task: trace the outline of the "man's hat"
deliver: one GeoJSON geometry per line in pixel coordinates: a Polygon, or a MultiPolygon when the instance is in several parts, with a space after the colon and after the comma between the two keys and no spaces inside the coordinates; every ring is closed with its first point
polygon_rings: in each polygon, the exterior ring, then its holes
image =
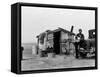
{"type": "Polygon", "coordinates": [[[82,31],[82,29],[79,29],[79,31],[82,31]]]}

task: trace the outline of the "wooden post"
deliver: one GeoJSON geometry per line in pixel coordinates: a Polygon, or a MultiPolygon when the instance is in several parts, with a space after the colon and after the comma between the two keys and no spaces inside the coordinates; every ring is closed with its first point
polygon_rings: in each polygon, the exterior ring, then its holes
{"type": "Polygon", "coordinates": [[[38,36],[37,43],[37,54],[39,54],[39,38],[38,36]]]}

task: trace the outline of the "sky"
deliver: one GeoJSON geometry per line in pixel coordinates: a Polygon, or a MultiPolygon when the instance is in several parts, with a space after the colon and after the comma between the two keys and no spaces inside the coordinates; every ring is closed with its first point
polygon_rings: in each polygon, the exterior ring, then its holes
{"type": "Polygon", "coordinates": [[[22,6],[21,9],[22,9],[21,12],[22,10],[21,14],[22,12],[21,17],[22,15],[21,20],[22,21],[21,24],[22,29],[21,32],[22,35],[21,38],[22,43],[30,43],[37,42],[37,40],[36,36],[43,32],[47,30],[53,30],[58,28],[59,27],[60,27],[69,31],[70,31],[72,24],[74,27],[73,31],[76,35],[78,33],[78,29],[80,29],[81,28],[83,33],[85,37],[85,39],[88,39],[88,30],[93,29],[95,29],[95,11],[91,10],[85,10],[71,9],[67,9],[51,8],[36,7],[32,7],[22,6]]]}

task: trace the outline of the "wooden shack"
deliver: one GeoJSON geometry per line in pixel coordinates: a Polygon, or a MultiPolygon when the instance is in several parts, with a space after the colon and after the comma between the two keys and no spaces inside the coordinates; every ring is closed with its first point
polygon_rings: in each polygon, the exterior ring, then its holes
{"type": "Polygon", "coordinates": [[[75,34],[62,28],[60,28],[56,29],[51,31],[52,30],[48,30],[42,33],[37,36],[38,42],[37,46],[38,44],[38,49],[37,54],[41,54],[42,52],[49,53],[61,54],[66,53],[74,52],[75,48],[73,43],[72,42],[74,39],[75,34]]]}

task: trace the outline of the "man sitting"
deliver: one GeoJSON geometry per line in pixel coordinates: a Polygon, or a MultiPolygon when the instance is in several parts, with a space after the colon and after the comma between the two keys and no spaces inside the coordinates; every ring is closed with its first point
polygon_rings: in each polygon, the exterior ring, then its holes
{"type": "Polygon", "coordinates": [[[79,40],[75,42],[75,46],[76,54],[76,58],[80,57],[79,56],[79,52],[80,54],[79,49],[80,48],[84,48],[85,49],[86,48],[86,44],[84,38],[84,34],[82,34],[82,29],[79,29],[79,32],[76,36],[76,40],[79,40]]]}

